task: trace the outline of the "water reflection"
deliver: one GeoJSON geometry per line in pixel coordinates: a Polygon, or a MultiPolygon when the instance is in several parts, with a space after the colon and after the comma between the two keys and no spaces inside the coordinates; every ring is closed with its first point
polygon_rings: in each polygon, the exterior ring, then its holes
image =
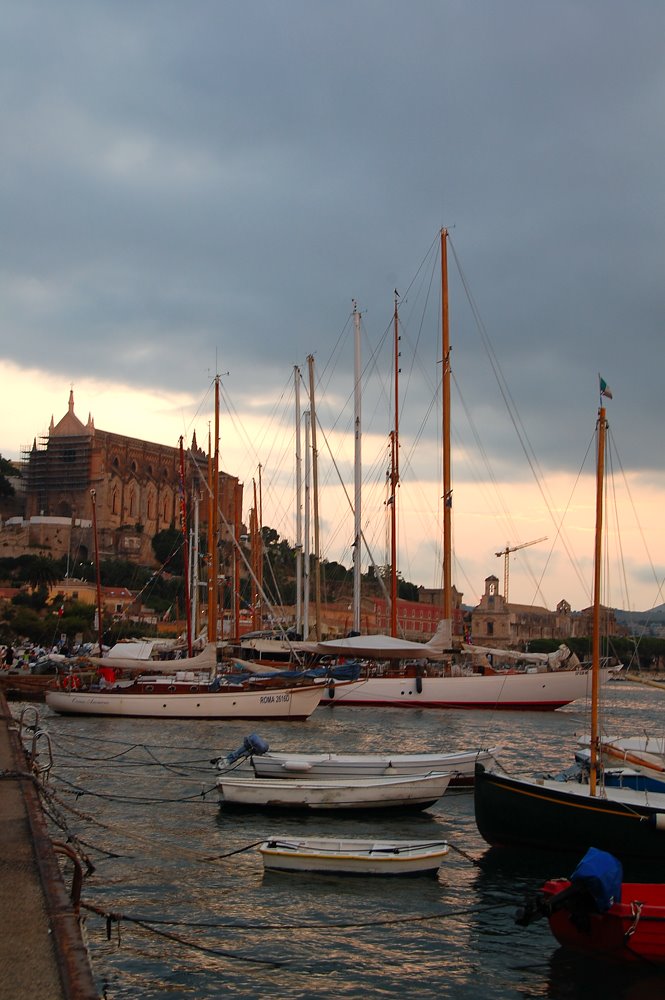
{"type": "Polygon", "coordinates": [[[586,1000],[590,996],[601,996],[616,1000],[653,1000],[665,996],[665,973],[647,965],[624,966],[582,955],[559,947],[552,955],[549,964],[546,996],[552,1000],[586,1000]]]}
{"type": "MultiPolygon", "coordinates": [[[[161,1000],[168,996],[205,1000],[225,993],[241,1000],[275,996],[289,1000],[418,996],[419,1000],[522,1000],[533,997],[575,1000],[602,994],[606,1000],[641,1000],[665,994],[664,976],[651,970],[609,970],[600,963],[561,951],[544,921],[525,929],[515,926],[514,913],[526,894],[550,877],[569,874],[579,858],[489,849],[476,829],[472,794],[448,792],[432,809],[399,816],[231,813],[220,806],[213,787],[215,775],[209,760],[239,746],[252,727],[246,723],[177,722],[49,717],[47,724],[57,754],[52,787],[91,820],[69,816],[72,827],[83,839],[124,856],[116,858],[94,855],[97,871],[85,884],[82,897],[116,912],[175,922],[154,927],[175,936],[172,941],[128,921],[107,942],[105,920],[89,916],[88,934],[96,979],[108,1000],[161,1000]],[[274,836],[316,835],[447,839],[453,848],[436,879],[353,879],[265,875],[256,843],[274,836]],[[65,779],[84,792],[74,792],[65,779]]],[[[571,761],[576,740],[585,730],[583,705],[557,713],[512,713],[379,710],[334,707],[316,711],[307,724],[273,723],[260,730],[275,750],[450,750],[502,743],[501,760],[511,772],[560,769],[571,761]]],[[[619,714],[613,731],[625,735],[658,723],[662,696],[616,684],[612,695],[619,714]]]]}

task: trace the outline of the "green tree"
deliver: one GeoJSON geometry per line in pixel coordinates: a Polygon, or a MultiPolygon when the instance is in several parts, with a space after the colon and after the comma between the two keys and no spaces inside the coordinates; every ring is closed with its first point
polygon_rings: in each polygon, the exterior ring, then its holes
{"type": "Polygon", "coordinates": [[[183,537],[181,532],[172,527],[156,534],[152,540],[152,546],[156,558],[168,572],[179,575],[183,575],[183,537]]]}
{"type": "Polygon", "coordinates": [[[26,637],[32,642],[43,643],[50,641],[53,634],[53,625],[49,623],[37,612],[31,608],[19,607],[10,611],[4,624],[11,632],[15,638],[26,637]]]}
{"type": "Polygon", "coordinates": [[[47,557],[39,556],[25,556],[20,559],[22,564],[19,574],[19,578],[26,582],[35,590],[44,590],[48,593],[61,577],[61,570],[58,562],[47,557]]]}
{"type": "Polygon", "coordinates": [[[418,586],[411,582],[398,578],[398,597],[404,599],[415,602],[419,601],[419,593],[418,586]]]}
{"type": "Polygon", "coordinates": [[[11,462],[0,455],[0,497],[10,497],[15,495],[15,490],[10,481],[10,477],[20,476],[20,472],[13,466],[11,462]]]}

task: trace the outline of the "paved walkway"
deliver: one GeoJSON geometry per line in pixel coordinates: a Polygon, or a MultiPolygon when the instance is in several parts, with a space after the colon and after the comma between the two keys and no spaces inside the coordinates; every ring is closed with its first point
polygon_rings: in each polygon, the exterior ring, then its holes
{"type": "Polygon", "coordinates": [[[11,776],[27,772],[28,764],[5,698],[0,693],[0,1000],[93,1000],[100,994],[95,990],[86,951],[81,938],[79,926],[50,841],[36,791],[31,780],[11,776]]]}

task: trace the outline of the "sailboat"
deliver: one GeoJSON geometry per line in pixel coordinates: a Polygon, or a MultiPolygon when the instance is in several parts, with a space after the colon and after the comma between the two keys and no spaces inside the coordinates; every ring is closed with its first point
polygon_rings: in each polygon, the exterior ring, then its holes
{"type": "MultiPolygon", "coordinates": [[[[306,651],[367,661],[388,661],[388,665],[368,669],[364,677],[343,689],[332,686],[324,693],[321,704],[385,707],[468,709],[555,710],[581,698],[589,698],[591,691],[591,672],[565,647],[554,654],[519,654],[524,666],[497,671],[489,669],[474,670],[472,657],[479,652],[472,647],[466,649],[466,663],[453,662],[452,641],[452,498],[450,420],[450,358],[447,261],[447,229],[442,229],[440,233],[442,325],[443,475],[443,597],[442,620],[433,639],[424,644],[401,640],[397,635],[397,588],[395,527],[396,487],[399,480],[397,418],[391,436],[390,503],[391,523],[391,636],[363,636],[305,645],[306,651]]],[[[395,413],[398,414],[397,372],[399,368],[399,346],[397,296],[396,292],[394,317],[395,337],[395,413]]],[[[484,650],[505,659],[513,656],[509,650],[484,650]]],[[[357,523],[354,553],[359,553],[359,528],[357,523]]],[[[609,676],[608,668],[602,668],[603,679],[609,676]]],[[[359,379],[357,365],[356,388],[359,379]]],[[[356,507],[359,502],[356,488],[356,507]]]]}
{"type": "MultiPolygon", "coordinates": [[[[252,682],[232,683],[217,673],[217,566],[216,523],[218,496],[219,376],[215,380],[215,446],[213,470],[208,473],[212,481],[212,529],[209,533],[210,548],[208,633],[207,642],[196,656],[192,655],[191,619],[188,600],[187,635],[188,658],[156,663],[138,660],[133,657],[95,658],[101,676],[87,689],[70,684],[67,688],[46,692],[46,705],[61,715],[116,716],[143,718],[180,718],[261,720],[270,719],[303,721],[310,717],[320,702],[323,684],[277,682],[275,686],[256,685],[252,682]],[[121,675],[127,672],[133,675],[128,680],[121,675]]],[[[99,649],[103,649],[102,607],[100,580],[100,566],[95,513],[95,490],[91,491],[97,579],[97,610],[99,649]]],[[[183,532],[186,539],[184,517],[184,463],[181,437],[181,513],[183,532]]]]}
{"type": "Polygon", "coordinates": [[[491,845],[584,853],[590,846],[612,854],[624,867],[642,862],[665,862],[665,794],[623,787],[610,787],[602,783],[600,765],[599,704],[601,685],[600,666],[600,590],[604,463],[606,427],[606,412],[602,402],[603,386],[601,381],[601,403],[598,414],[597,443],[596,527],[595,532],[591,722],[589,783],[542,778],[514,777],[477,765],[474,790],[476,824],[481,835],[491,845]]]}

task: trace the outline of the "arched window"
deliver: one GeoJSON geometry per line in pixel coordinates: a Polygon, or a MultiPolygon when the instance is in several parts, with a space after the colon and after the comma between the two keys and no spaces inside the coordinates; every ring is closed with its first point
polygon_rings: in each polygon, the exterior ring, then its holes
{"type": "Polygon", "coordinates": [[[111,497],[111,509],[113,514],[118,514],[118,492],[117,487],[113,487],[111,497]]]}

